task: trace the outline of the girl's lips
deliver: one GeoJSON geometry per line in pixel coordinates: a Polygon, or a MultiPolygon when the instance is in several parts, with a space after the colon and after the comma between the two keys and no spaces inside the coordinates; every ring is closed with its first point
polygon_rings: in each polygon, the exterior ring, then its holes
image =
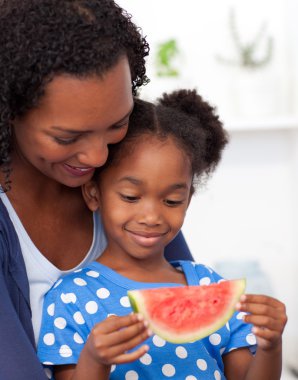
{"type": "Polygon", "coordinates": [[[69,173],[74,176],[78,177],[86,175],[90,175],[89,174],[94,172],[95,170],[95,168],[91,167],[75,167],[67,164],[63,164],[63,166],[66,170],[69,173]]]}
{"type": "Polygon", "coordinates": [[[144,247],[151,247],[159,243],[167,233],[167,232],[164,233],[148,232],[134,231],[126,230],[131,236],[134,241],[139,245],[140,245],[144,247]]]}

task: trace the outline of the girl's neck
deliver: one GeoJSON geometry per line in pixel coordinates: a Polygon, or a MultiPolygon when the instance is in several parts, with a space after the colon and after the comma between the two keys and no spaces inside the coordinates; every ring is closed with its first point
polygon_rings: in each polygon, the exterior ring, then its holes
{"type": "Polygon", "coordinates": [[[186,280],[184,274],[176,269],[166,260],[162,254],[157,257],[156,256],[149,259],[136,259],[128,256],[124,257],[115,254],[107,248],[97,260],[100,263],[114,270],[114,271],[131,280],[139,282],[152,283],[174,283],[186,285],[186,280]]]}

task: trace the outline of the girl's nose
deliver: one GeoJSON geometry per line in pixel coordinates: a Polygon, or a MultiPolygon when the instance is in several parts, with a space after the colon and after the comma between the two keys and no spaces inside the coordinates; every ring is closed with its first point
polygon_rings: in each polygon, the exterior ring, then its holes
{"type": "Polygon", "coordinates": [[[152,203],[150,203],[145,205],[142,209],[142,213],[139,219],[139,222],[145,224],[149,226],[155,226],[161,224],[162,220],[162,215],[161,217],[160,209],[157,204],[152,203]]]}

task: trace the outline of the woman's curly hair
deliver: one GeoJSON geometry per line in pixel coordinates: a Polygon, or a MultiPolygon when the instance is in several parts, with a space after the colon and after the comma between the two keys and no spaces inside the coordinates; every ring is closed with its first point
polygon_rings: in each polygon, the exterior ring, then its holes
{"type": "Polygon", "coordinates": [[[0,0],[0,163],[4,172],[9,172],[11,141],[11,121],[36,105],[44,92],[44,87],[56,74],[67,73],[80,77],[95,74],[100,76],[114,66],[122,55],[127,55],[130,66],[132,79],[132,93],[136,95],[138,87],[148,82],[145,72],[145,58],[149,52],[149,47],[139,28],[131,21],[131,16],[112,0],[0,0]]]}
{"type": "Polygon", "coordinates": [[[157,100],[156,104],[151,103],[140,99],[135,99],[135,106],[130,118],[130,124],[126,137],[120,142],[109,147],[109,154],[107,162],[103,167],[98,169],[99,173],[110,165],[117,164],[124,157],[128,156],[133,150],[137,143],[135,139],[142,138],[148,139],[151,135],[165,141],[168,137],[173,138],[177,145],[186,155],[189,159],[193,177],[193,192],[198,183],[207,178],[215,169],[221,158],[222,152],[228,141],[228,135],[214,108],[199,95],[196,90],[191,90],[181,89],[168,94],[164,93],[162,97],[157,100]]]}

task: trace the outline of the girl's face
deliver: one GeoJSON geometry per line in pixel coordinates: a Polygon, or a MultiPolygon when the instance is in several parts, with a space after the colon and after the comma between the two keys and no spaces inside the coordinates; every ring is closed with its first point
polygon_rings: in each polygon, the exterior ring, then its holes
{"type": "Polygon", "coordinates": [[[188,158],[176,145],[171,138],[161,141],[155,137],[144,136],[135,140],[133,151],[121,158],[120,162],[104,171],[98,180],[97,186],[91,182],[84,187],[85,198],[90,208],[94,210],[99,206],[100,211],[108,240],[108,251],[123,257],[129,256],[140,259],[148,258],[154,255],[163,254],[164,247],[174,238],[181,228],[190,199],[190,193],[192,181],[191,165],[188,158]]]}
{"type": "Polygon", "coordinates": [[[56,77],[46,86],[45,93],[38,106],[14,121],[13,133],[14,137],[14,151],[13,162],[18,159],[18,167],[22,164],[22,170],[36,169],[44,175],[58,182],[71,187],[77,187],[87,182],[93,175],[95,168],[104,164],[108,154],[108,144],[119,142],[127,132],[129,117],[133,107],[130,68],[126,58],[122,58],[115,67],[106,73],[103,77],[91,76],[84,78],[79,78],[65,74],[56,77]]]}

